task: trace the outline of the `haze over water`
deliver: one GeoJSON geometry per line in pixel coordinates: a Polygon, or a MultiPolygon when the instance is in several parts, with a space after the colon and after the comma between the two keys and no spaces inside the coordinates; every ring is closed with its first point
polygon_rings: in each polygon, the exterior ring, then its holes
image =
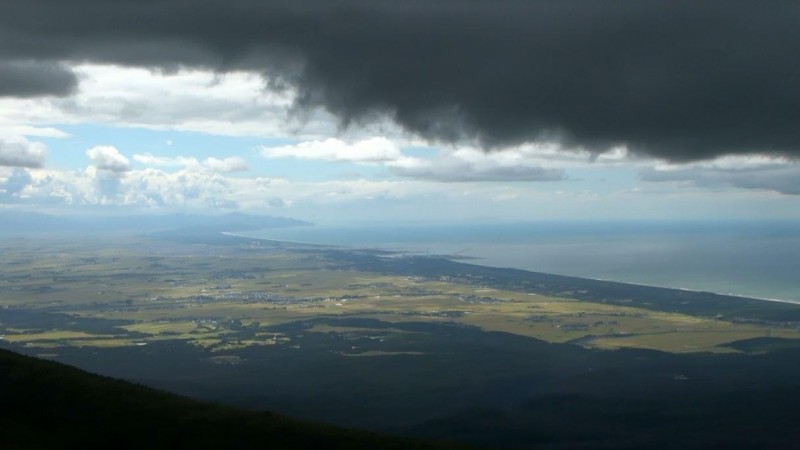
{"type": "Polygon", "coordinates": [[[782,300],[800,301],[800,225],[791,222],[749,223],[679,223],[631,222],[609,223],[548,222],[536,223],[449,225],[366,225],[346,226],[336,225],[264,230],[240,234],[260,238],[349,247],[451,255],[475,258],[466,262],[490,266],[507,267],[549,273],[782,300]]]}

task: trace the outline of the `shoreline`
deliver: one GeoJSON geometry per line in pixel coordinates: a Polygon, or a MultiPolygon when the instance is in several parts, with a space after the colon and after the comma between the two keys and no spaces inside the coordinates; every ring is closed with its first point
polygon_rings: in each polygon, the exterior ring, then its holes
{"type": "Polygon", "coordinates": [[[221,234],[227,236],[238,238],[247,239],[251,239],[270,242],[281,243],[314,247],[340,249],[345,250],[349,249],[347,247],[337,246],[338,245],[318,244],[300,241],[282,240],[265,238],[261,238],[236,234],[236,232],[228,232],[222,231],[221,234]]]}
{"type": "Polygon", "coordinates": [[[616,283],[651,288],[675,290],[696,293],[705,293],[723,296],[734,297],[747,300],[755,300],[796,305],[800,305],[800,300],[793,300],[738,294],[668,286],[656,285],[634,282],[592,277],[559,274],[546,272],[539,272],[523,268],[505,266],[485,265],[474,262],[462,262],[466,259],[473,261],[484,259],[479,257],[459,258],[450,258],[445,254],[432,254],[428,256],[422,256],[420,252],[393,250],[365,247],[358,247],[312,243],[308,242],[274,239],[242,235],[235,232],[221,232],[221,234],[231,237],[295,245],[334,249],[344,251],[357,251],[361,250],[408,255],[412,257],[436,257],[448,260],[457,261],[461,263],[485,268],[508,269],[554,276],[566,277],[603,282],[616,283]]]}
{"type": "Polygon", "coordinates": [[[790,300],[764,297],[760,297],[731,293],[718,292],[676,287],[663,286],[625,281],[620,281],[600,278],[584,277],[575,277],[578,278],[582,278],[597,281],[612,282],[645,287],[667,289],[677,290],[696,293],[709,293],[717,295],[757,300],[792,304],[796,305],[800,305],[800,300],[790,300]]]}

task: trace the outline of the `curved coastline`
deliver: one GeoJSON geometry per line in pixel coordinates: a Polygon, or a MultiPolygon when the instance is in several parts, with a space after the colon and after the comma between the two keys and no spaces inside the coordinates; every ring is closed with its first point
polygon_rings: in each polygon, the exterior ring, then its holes
{"type": "MultiPolygon", "coordinates": [[[[526,272],[569,277],[596,281],[617,283],[651,288],[670,289],[696,293],[707,293],[744,299],[750,299],[771,302],[800,305],[800,300],[795,300],[774,298],[740,294],[727,292],[722,292],[671,286],[656,285],[636,282],[603,278],[558,274],[546,272],[538,272],[524,268],[504,266],[484,265],[473,262],[464,263],[464,264],[501,269],[521,270],[526,272]]],[[[278,239],[274,239],[244,235],[236,232],[221,232],[221,234],[233,237],[279,243],[341,250],[346,251],[368,250],[399,254],[405,254],[410,255],[421,252],[364,247],[348,246],[337,245],[278,239]]],[[[446,254],[437,254],[430,257],[437,257],[448,258],[446,254]]],[[[470,259],[483,259],[479,257],[470,257],[470,259]]]]}

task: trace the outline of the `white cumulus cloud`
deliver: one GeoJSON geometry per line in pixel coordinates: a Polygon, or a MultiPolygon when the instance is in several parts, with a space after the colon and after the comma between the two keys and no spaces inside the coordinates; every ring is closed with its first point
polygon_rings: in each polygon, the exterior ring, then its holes
{"type": "Polygon", "coordinates": [[[261,148],[261,155],[268,158],[290,158],[339,162],[349,162],[359,164],[379,164],[388,168],[393,175],[425,180],[445,182],[500,181],[549,181],[560,180],[565,177],[563,170],[556,167],[548,167],[549,160],[536,153],[532,156],[528,149],[487,152],[475,148],[441,149],[435,157],[429,158],[413,157],[405,155],[396,143],[384,137],[374,137],[352,143],[333,138],[320,141],[309,141],[291,145],[261,148]]]}
{"type": "Polygon", "coordinates": [[[387,164],[393,174],[400,176],[442,182],[457,182],[496,181],[507,182],[530,181],[556,181],[564,179],[566,175],[562,169],[555,167],[548,167],[538,160],[530,157],[519,151],[506,151],[486,152],[473,148],[462,148],[453,150],[441,150],[435,158],[419,158],[405,157],[387,164]]]}
{"type": "Polygon", "coordinates": [[[21,136],[14,136],[7,138],[0,137],[0,166],[15,167],[38,168],[43,166],[46,156],[46,146],[42,143],[29,141],[25,138],[21,136]]]}
{"type": "Polygon", "coordinates": [[[190,167],[200,165],[197,159],[192,157],[176,156],[174,157],[158,156],[148,153],[143,154],[134,154],[133,159],[138,162],[149,166],[158,167],[190,167]]]}
{"type": "Polygon", "coordinates": [[[193,170],[209,170],[215,172],[224,173],[241,172],[249,170],[247,163],[243,158],[236,156],[219,159],[214,157],[207,158],[201,162],[196,158],[192,157],[180,156],[166,157],[168,156],[158,156],[148,153],[142,154],[134,154],[133,159],[142,164],[153,167],[180,167],[193,170]]]}
{"type": "Polygon", "coordinates": [[[247,171],[248,167],[247,163],[242,157],[230,157],[222,159],[211,157],[203,161],[203,166],[213,171],[218,172],[227,173],[247,171]]]}
{"type": "Polygon", "coordinates": [[[374,137],[352,143],[348,143],[339,139],[333,138],[322,140],[307,141],[292,145],[272,147],[261,147],[261,155],[268,158],[283,158],[287,157],[310,160],[349,162],[368,164],[380,163],[397,160],[403,156],[401,151],[395,143],[384,137],[374,137]]]}
{"type": "Polygon", "coordinates": [[[115,173],[122,173],[131,170],[131,166],[130,161],[113,146],[96,146],[86,150],[86,155],[97,169],[108,171],[115,173]]]}

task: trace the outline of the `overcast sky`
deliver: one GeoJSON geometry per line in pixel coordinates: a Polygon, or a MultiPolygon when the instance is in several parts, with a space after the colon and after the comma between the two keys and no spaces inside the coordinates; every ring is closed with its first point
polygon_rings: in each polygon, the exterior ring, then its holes
{"type": "Polygon", "coordinates": [[[263,1],[5,0],[0,3],[0,208],[60,213],[243,212],[288,216],[319,222],[378,220],[729,219],[800,219],[800,3],[795,1],[567,0],[399,0],[263,1]]]}

